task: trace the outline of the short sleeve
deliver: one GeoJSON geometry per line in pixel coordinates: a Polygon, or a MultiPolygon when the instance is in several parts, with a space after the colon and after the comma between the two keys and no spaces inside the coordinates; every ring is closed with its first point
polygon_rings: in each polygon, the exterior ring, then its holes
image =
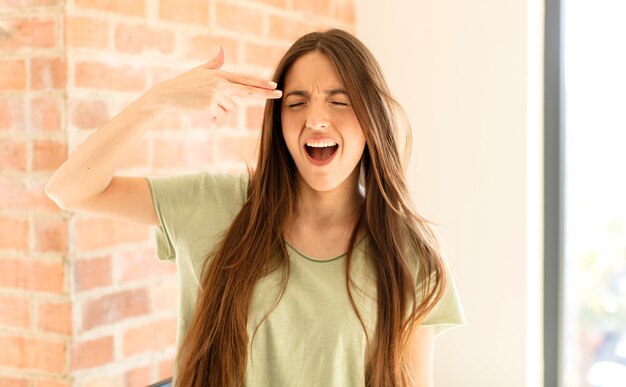
{"type": "Polygon", "coordinates": [[[455,282],[452,273],[445,257],[443,257],[446,274],[446,285],[442,297],[433,308],[422,323],[422,326],[435,326],[435,337],[453,327],[466,325],[466,321],[459,297],[455,282]]]}
{"type": "Polygon", "coordinates": [[[172,261],[176,259],[176,251],[182,238],[197,238],[205,235],[196,236],[195,233],[200,232],[210,234],[211,228],[222,229],[223,223],[239,210],[245,197],[245,193],[247,185],[247,175],[235,176],[224,174],[211,174],[207,172],[161,177],[147,177],[151,191],[152,201],[159,221],[159,225],[156,230],[156,239],[157,255],[159,259],[172,261]],[[211,218],[212,222],[206,223],[207,218],[211,218]]]}

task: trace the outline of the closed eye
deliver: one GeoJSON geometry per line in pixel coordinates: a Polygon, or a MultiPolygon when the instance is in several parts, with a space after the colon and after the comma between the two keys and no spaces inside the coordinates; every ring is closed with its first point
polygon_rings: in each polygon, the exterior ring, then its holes
{"type": "Polygon", "coordinates": [[[332,101],[331,104],[338,106],[348,106],[348,103],[336,101],[332,101]]]}
{"type": "Polygon", "coordinates": [[[291,103],[287,104],[287,107],[291,108],[295,108],[299,106],[304,105],[304,102],[294,102],[296,103],[291,103]]]}

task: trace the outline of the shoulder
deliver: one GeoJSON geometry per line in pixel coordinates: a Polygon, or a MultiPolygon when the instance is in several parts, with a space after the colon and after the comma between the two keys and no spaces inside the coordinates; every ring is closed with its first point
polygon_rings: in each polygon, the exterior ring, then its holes
{"type": "Polygon", "coordinates": [[[151,185],[155,185],[161,187],[169,187],[181,191],[187,189],[196,191],[202,189],[241,189],[246,190],[248,183],[248,174],[241,174],[237,175],[225,173],[212,173],[205,171],[190,173],[165,176],[156,176],[147,178],[151,185]]]}
{"type": "Polygon", "coordinates": [[[193,173],[165,176],[149,177],[147,179],[155,199],[173,203],[180,203],[186,205],[193,204],[201,199],[212,199],[243,200],[247,195],[248,175],[244,174],[239,175],[235,175],[223,173],[211,173],[204,171],[193,173]]]}
{"type": "Polygon", "coordinates": [[[212,192],[226,199],[245,199],[247,196],[247,192],[249,177],[247,174],[234,175],[225,173],[213,174],[205,172],[200,177],[199,189],[210,193],[212,192]]]}
{"type": "Polygon", "coordinates": [[[152,177],[148,178],[152,193],[152,198],[159,222],[159,227],[157,233],[157,244],[161,246],[159,255],[166,259],[173,259],[178,253],[185,252],[193,255],[202,253],[217,241],[219,235],[232,221],[247,199],[248,175],[215,174],[206,172],[193,173],[169,176],[152,177]]]}

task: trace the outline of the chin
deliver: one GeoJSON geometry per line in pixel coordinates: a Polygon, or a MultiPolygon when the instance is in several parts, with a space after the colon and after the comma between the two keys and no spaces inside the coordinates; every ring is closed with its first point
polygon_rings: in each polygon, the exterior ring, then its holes
{"type": "Polygon", "coordinates": [[[317,175],[315,174],[304,175],[300,174],[302,181],[307,185],[313,190],[319,192],[327,192],[335,190],[346,184],[347,180],[349,179],[350,175],[346,176],[339,176],[326,173],[317,175]]]}
{"type": "Polygon", "coordinates": [[[303,177],[304,182],[312,189],[319,192],[326,192],[331,191],[337,188],[341,183],[341,181],[334,180],[326,178],[309,178],[303,177]]]}
{"type": "Polygon", "coordinates": [[[349,169],[345,165],[338,163],[332,166],[328,166],[323,170],[317,170],[311,167],[308,162],[304,162],[303,165],[296,164],[298,168],[298,178],[301,184],[306,185],[314,191],[321,192],[329,192],[343,187],[348,188],[346,185],[350,185],[354,179],[354,184],[358,184],[359,164],[349,169]]]}

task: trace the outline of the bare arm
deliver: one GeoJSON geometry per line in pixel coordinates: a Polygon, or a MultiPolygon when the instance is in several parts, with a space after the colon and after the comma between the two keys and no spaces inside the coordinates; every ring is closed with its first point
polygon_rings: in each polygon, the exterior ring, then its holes
{"type": "Polygon", "coordinates": [[[149,187],[145,178],[120,177],[114,175],[120,165],[135,149],[144,135],[161,117],[163,112],[172,111],[183,113],[202,110],[211,113],[215,123],[227,113],[237,108],[231,97],[236,96],[267,98],[278,98],[282,95],[269,81],[245,75],[231,73],[220,70],[224,60],[224,52],[221,47],[214,59],[177,77],[155,85],[137,100],[94,132],[55,172],[46,185],[46,194],[64,209],[94,213],[106,217],[130,220],[150,224],[159,224],[151,202],[149,187]]]}
{"type": "Polygon", "coordinates": [[[94,214],[105,217],[153,225],[158,225],[159,221],[151,201],[149,186],[146,179],[114,176],[122,161],[130,155],[143,136],[161,115],[160,110],[156,108],[150,94],[145,94],[96,131],[73,153],[55,173],[45,186],[46,194],[64,209],[94,214]]]}
{"type": "Polygon", "coordinates": [[[410,376],[414,382],[413,387],[434,387],[433,379],[434,347],[434,327],[430,326],[418,326],[414,328],[409,339],[409,345],[406,362],[407,362],[410,376]]]}

